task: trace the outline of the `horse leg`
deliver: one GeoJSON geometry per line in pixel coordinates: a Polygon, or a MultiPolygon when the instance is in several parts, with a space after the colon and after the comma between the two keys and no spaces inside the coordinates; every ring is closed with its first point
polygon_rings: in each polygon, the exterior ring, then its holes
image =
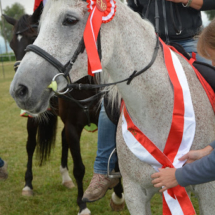
{"type": "MultiPolygon", "coordinates": [[[[112,194],[110,202],[110,205],[113,211],[120,211],[124,209],[125,207],[125,199],[124,197],[122,184],[121,180],[121,178],[119,182],[114,188],[114,192],[112,194]]],[[[118,162],[117,160],[115,168],[115,172],[120,172],[118,162]]]]}
{"type": "Polygon", "coordinates": [[[125,207],[125,200],[123,192],[123,186],[122,188],[121,178],[120,181],[114,188],[114,192],[112,194],[110,202],[110,205],[113,211],[122,211],[125,207]]]}
{"type": "Polygon", "coordinates": [[[83,127],[79,126],[75,126],[69,123],[68,122],[65,126],[65,132],[67,143],[69,143],[69,147],[73,158],[73,173],[76,180],[77,185],[78,189],[77,204],[78,204],[80,209],[78,214],[81,215],[89,215],[91,214],[89,209],[87,208],[86,203],[82,201],[83,191],[83,179],[85,172],[85,167],[82,161],[82,159],[80,149],[80,138],[83,127]]]}
{"type": "Polygon", "coordinates": [[[62,150],[61,163],[60,170],[62,177],[62,184],[66,187],[70,189],[71,189],[75,186],[72,180],[69,175],[68,170],[68,164],[67,166],[68,160],[68,146],[65,135],[65,127],[62,131],[62,135],[61,133],[62,139],[62,150]]]}
{"type": "Polygon", "coordinates": [[[153,196],[156,193],[149,189],[149,190],[142,188],[140,184],[135,182],[135,181],[129,179],[129,178],[128,174],[125,178],[123,175],[123,188],[124,186],[126,204],[131,215],[151,215],[151,210],[150,201],[153,196]]]}
{"type": "Polygon", "coordinates": [[[29,117],[27,123],[27,128],[28,136],[26,146],[26,150],[28,155],[27,168],[25,175],[25,185],[22,191],[22,195],[27,196],[32,196],[33,194],[33,189],[32,182],[33,178],[32,167],[32,160],[36,145],[36,136],[37,132],[38,124],[34,119],[29,117]]]}
{"type": "Polygon", "coordinates": [[[215,182],[209,182],[211,183],[200,184],[202,185],[191,186],[193,187],[193,191],[197,198],[198,198],[199,206],[199,211],[201,215],[209,215],[214,214],[215,208],[214,200],[215,198],[215,191],[214,193],[215,182]]]}

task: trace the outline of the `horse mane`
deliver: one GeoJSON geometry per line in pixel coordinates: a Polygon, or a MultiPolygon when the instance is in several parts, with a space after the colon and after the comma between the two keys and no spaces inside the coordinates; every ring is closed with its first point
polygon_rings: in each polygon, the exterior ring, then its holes
{"type": "MultiPolygon", "coordinates": [[[[128,13],[129,11],[129,16],[132,16],[133,20],[137,20],[136,21],[140,26],[142,28],[147,32],[149,32],[150,36],[151,37],[155,39],[156,38],[155,34],[155,30],[153,25],[150,21],[146,19],[142,19],[142,17],[137,13],[132,10],[132,9],[125,5],[125,8],[128,13]],[[130,13],[131,11],[131,15],[130,13]]],[[[108,94],[107,99],[108,97],[108,105],[112,107],[112,110],[113,112],[116,107],[120,108],[122,97],[119,92],[116,85],[111,85],[113,86],[104,87],[103,91],[107,94],[108,94]]],[[[114,82],[111,78],[107,72],[104,71],[100,73],[96,73],[95,78],[97,83],[103,84],[108,83],[112,83],[114,82]]],[[[128,77],[132,74],[128,74],[128,76],[126,77],[128,77]]]]}
{"type": "MultiPolygon", "coordinates": [[[[104,89],[100,90],[104,92],[104,94],[107,94],[108,102],[108,106],[111,106],[111,111],[114,111],[114,108],[118,107],[119,109],[120,107],[121,101],[122,97],[121,97],[120,93],[119,93],[116,85],[111,85],[113,86],[109,86],[102,88],[104,89]]],[[[103,72],[97,73],[95,75],[94,80],[96,84],[102,84],[109,83],[113,83],[113,82],[108,73],[104,71],[103,72]]],[[[102,102],[102,97],[101,100],[100,102],[102,102]]]]}

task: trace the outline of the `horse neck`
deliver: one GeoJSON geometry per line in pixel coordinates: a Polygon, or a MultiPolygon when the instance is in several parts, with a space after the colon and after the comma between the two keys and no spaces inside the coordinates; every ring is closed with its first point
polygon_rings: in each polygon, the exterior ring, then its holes
{"type": "MultiPolygon", "coordinates": [[[[123,99],[130,114],[135,124],[151,139],[155,142],[161,140],[161,137],[166,140],[168,133],[169,122],[171,122],[171,113],[173,104],[173,96],[170,84],[168,80],[168,74],[164,63],[162,51],[160,50],[153,66],[141,75],[133,79],[130,85],[126,85],[125,83],[117,85],[118,90],[123,99]],[[161,128],[166,125],[164,132],[161,128]],[[167,110],[166,115],[162,110],[167,110]]],[[[105,65],[105,69],[108,73],[113,81],[118,81],[128,77],[136,70],[139,71],[145,67],[150,61],[152,57],[156,41],[156,38],[153,27],[147,21],[143,21],[140,17],[125,6],[118,4],[116,16],[113,20],[112,34],[115,36],[114,40],[111,45],[113,49],[111,56],[107,56],[107,65],[105,65]]],[[[101,47],[105,55],[110,49],[110,41],[108,47],[101,47]],[[105,48],[108,48],[106,52],[105,48]]],[[[107,41],[102,34],[103,39],[107,41]]],[[[109,33],[104,31],[101,33],[109,33]]],[[[111,37],[107,38],[110,40],[111,37]]]]}

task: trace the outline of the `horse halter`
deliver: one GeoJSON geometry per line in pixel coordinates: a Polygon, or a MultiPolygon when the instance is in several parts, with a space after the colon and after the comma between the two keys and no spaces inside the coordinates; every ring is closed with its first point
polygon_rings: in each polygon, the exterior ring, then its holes
{"type": "MultiPolygon", "coordinates": [[[[59,74],[55,75],[53,79],[52,78],[52,83],[56,82],[55,80],[57,76],[61,75],[65,77],[68,81],[68,83],[67,88],[65,92],[58,92],[55,90],[53,90],[56,94],[61,95],[66,94],[69,90],[70,89],[76,89],[80,90],[85,89],[83,90],[95,89],[104,87],[118,84],[127,81],[127,85],[129,85],[133,79],[134,78],[138,76],[150,68],[153,64],[157,56],[158,51],[159,47],[159,38],[158,34],[159,26],[159,20],[158,22],[159,16],[157,2],[157,0],[155,0],[155,27],[157,35],[156,38],[156,45],[155,45],[153,54],[150,62],[141,70],[139,72],[135,71],[127,78],[113,83],[103,84],[98,85],[94,84],[83,84],[71,83],[69,76],[69,73],[73,66],[79,54],[84,52],[85,48],[85,46],[83,36],[81,39],[71,59],[64,65],[62,64],[55,58],[41,48],[35,45],[28,45],[26,48],[26,52],[31,51],[35,53],[40,56],[54,66],[59,72],[59,74]]],[[[98,46],[98,51],[101,61],[101,49],[100,32],[99,32],[97,40],[98,46]]],[[[53,87],[48,87],[51,88],[53,87]]]]}
{"type": "MultiPolygon", "coordinates": [[[[83,37],[82,38],[80,42],[71,59],[64,65],[62,64],[55,58],[41,48],[35,45],[28,45],[26,48],[26,52],[31,51],[35,53],[40,56],[47,61],[59,71],[59,74],[55,75],[52,80],[52,83],[55,82],[56,77],[60,76],[61,75],[65,77],[68,81],[67,89],[63,92],[58,92],[54,90],[53,90],[56,94],[60,94],[61,95],[66,94],[69,90],[70,89],[76,89],[80,90],[85,89],[83,90],[95,89],[104,87],[118,84],[127,81],[128,86],[129,85],[133,79],[135,77],[141,74],[151,67],[155,60],[158,52],[159,46],[159,38],[157,35],[156,39],[156,43],[151,61],[140,71],[139,72],[135,71],[127,78],[113,83],[103,84],[98,85],[96,84],[78,84],[76,83],[72,84],[69,77],[69,72],[72,68],[79,54],[84,52],[85,48],[83,37]]],[[[99,48],[99,54],[100,52],[99,56],[101,56],[101,51],[99,48]]],[[[99,33],[98,39],[100,42],[100,35],[99,33]]],[[[97,46],[100,47],[102,46],[97,46]]]]}

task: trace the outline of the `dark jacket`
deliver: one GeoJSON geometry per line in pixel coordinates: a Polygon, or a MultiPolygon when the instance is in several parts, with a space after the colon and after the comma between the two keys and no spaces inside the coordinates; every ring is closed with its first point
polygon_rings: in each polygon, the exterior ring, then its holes
{"type": "MultiPolygon", "coordinates": [[[[166,15],[166,21],[167,25],[168,36],[171,41],[175,41],[180,40],[191,38],[199,34],[202,28],[202,23],[201,14],[200,10],[196,10],[190,7],[185,7],[180,3],[174,3],[164,0],[157,0],[158,4],[159,16],[159,35],[165,42],[167,38],[165,30],[165,17],[163,12],[163,8],[165,5],[166,15]],[[177,35],[174,26],[174,21],[177,29],[179,26],[180,21],[181,23],[181,30],[182,30],[181,34],[177,35]],[[171,15],[170,7],[172,3],[173,15],[171,15]],[[179,16],[177,19],[177,13],[179,16]],[[178,13],[177,12],[178,9],[178,13]]],[[[128,6],[132,8],[135,11],[142,15],[150,21],[155,25],[155,0],[151,0],[149,8],[148,17],[145,17],[148,3],[149,0],[127,0],[128,6]]],[[[215,9],[215,0],[204,0],[203,6],[202,6],[201,10],[210,10],[215,9]]]]}

